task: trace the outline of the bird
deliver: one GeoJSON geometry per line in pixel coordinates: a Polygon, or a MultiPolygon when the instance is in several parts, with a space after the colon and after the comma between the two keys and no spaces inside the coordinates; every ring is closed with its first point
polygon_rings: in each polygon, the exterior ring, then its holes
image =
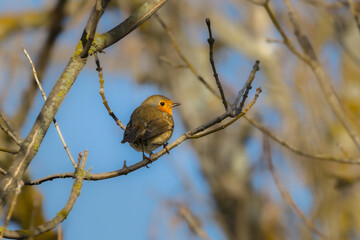
{"type": "Polygon", "coordinates": [[[175,107],[180,105],[180,103],[175,103],[168,98],[162,95],[152,95],[142,102],[142,104],[134,110],[124,132],[122,143],[128,142],[132,148],[139,152],[142,152],[143,156],[143,160],[146,159],[150,160],[150,156],[154,150],[161,146],[166,147],[168,141],[172,136],[174,128],[174,122],[172,114],[172,109],[175,107]],[[149,157],[146,157],[145,153],[149,153],[149,157]]]}

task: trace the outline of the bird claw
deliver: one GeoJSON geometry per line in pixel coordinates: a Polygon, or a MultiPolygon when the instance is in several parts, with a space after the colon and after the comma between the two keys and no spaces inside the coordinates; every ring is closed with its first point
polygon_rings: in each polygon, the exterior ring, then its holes
{"type": "MultiPolygon", "coordinates": [[[[153,162],[150,158],[152,154],[151,152],[148,158],[143,152],[143,160],[147,160],[149,165],[150,164],[153,162]]],[[[146,163],[145,167],[146,165],[146,168],[150,168],[146,163]]]]}
{"type": "Polygon", "coordinates": [[[165,149],[167,154],[170,154],[169,149],[167,147],[168,143],[166,143],[163,145],[163,149],[165,149]]]}

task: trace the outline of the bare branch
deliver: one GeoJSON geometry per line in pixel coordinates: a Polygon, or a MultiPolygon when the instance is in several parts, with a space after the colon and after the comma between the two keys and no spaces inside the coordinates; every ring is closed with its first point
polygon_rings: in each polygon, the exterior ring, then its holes
{"type": "Polygon", "coordinates": [[[210,240],[210,238],[203,228],[202,228],[200,220],[194,215],[186,205],[182,204],[177,204],[178,212],[180,216],[184,218],[188,225],[191,230],[195,233],[201,238],[206,240],[210,240]]]}
{"type": "Polygon", "coordinates": [[[360,9],[360,4],[357,0],[357,2],[354,2],[354,0],[347,0],[349,5],[355,21],[359,31],[360,33],[360,12],[359,7],[360,9]],[[357,7],[356,5],[357,3],[357,7]]]}
{"type": "MultiPolygon", "coordinates": [[[[25,48],[23,46],[23,51],[28,59],[31,65],[32,70],[34,77],[42,96],[45,102],[46,101],[47,97],[38,78],[36,70],[31,58],[25,48]]],[[[59,126],[56,119],[54,117],[53,122],[54,124],[62,143],[66,152],[72,163],[75,168],[76,166],[76,164],[72,156],[68,147],[62,134],[59,126]]]]}
{"type": "Polygon", "coordinates": [[[0,152],[10,153],[11,154],[15,154],[19,153],[20,150],[15,150],[3,148],[0,147],[0,152]]]}
{"type": "Polygon", "coordinates": [[[12,140],[15,143],[19,146],[21,145],[22,141],[23,141],[21,137],[14,129],[11,125],[9,121],[4,112],[0,111],[0,127],[12,140]]]}
{"type": "Polygon", "coordinates": [[[97,53],[94,54],[95,62],[97,67],[96,69],[98,73],[99,76],[100,90],[99,92],[103,101],[103,103],[109,114],[114,120],[118,126],[120,126],[124,131],[126,128],[126,126],[119,120],[111,109],[105,96],[104,91],[104,82],[102,70],[99,59],[97,55],[97,53]]]}
{"type": "Polygon", "coordinates": [[[323,155],[316,154],[312,154],[301,150],[291,145],[287,142],[274,135],[272,132],[257,122],[247,116],[243,117],[253,126],[281,145],[282,146],[294,153],[300,156],[314,159],[318,160],[327,161],[338,163],[359,165],[360,163],[360,159],[356,160],[352,160],[323,155]]]}
{"type": "Polygon", "coordinates": [[[220,82],[216,68],[213,56],[213,48],[215,41],[216,40],[212,37],[211,24],[210,19],[208,18],[206,18],[206,23],[208,28],[209,36],[208,40],[209,46],[209,58],[213,72],[213,75],[215,79],[218,89],[219,89],[222,101],[225,108],[225,111],[228,111],[228,105],[224,94],[223,89],[220,82]]]}
{"type": "Polygon", "coordinates": [[[257,60],[256,61],[250,74],[246,82],[243,87],[239,92],[237,96],[232,105],[232,109],[235,111],[235,115],[239,114],[242,110],[243,107],[249,91],[250,91],[252,82],[254,81],[256,72],[260,70],[259,66],[260,62],[261,61],[257,60]],[[242,96],[243,98],[243,99],[240,104],[241,105],[237,106],[239,103],[242,96]],[[245,95],[244,93],[245,91],[245,95]]]}
{"type": "Polygon", "coordinates": [[[219,97],[216,92],[200,74],[199,76],[199,74],[195,68],[190,62],[184,55],[181,50],[175,38],[172,33],[169,29],[165,23],[158,14],[155,14],[155,17],[163,28],[170,39],[176,51],[180,58],[190,70],[203,85],[213,94],[218,97],[219,97]]]}
{"type": "MultiPolygon", "coordinates": [[[[109,31],[105,33],[100,37],[95,39],[95,44],[96,46],[94,50],[95,52],[100,51],[112,45],[127,35],[135,29],[146,20],[149,18],[168,1],[166,0],[151,0],[146,2],[136,9],[135,12],[119,25],[109,31]]],[[[91,49],[89,54],[92,54],[91,49]]]]}
{"type": "Polygon", "coordinates": [[[69,198],[63,209],[58,212],[54,218],[45,223],[34,228],[32,232],[28,230],[17,230],[13,231],[7,230],[4,231],[4,228],[0,228],[1,234],[8,238],[27,238],[30,236],[37,236],[45,232],[49,231],[57,226],[63,221],[65,220],[72,209],[76,201],[80,194],[85,174],[88,172],[84,170],[88,152],[84,150],[84,156],[78,165],[75,170],[74,176],[75,180],[73,185],[71,191],[69,198]]]}
{"type": "Polygon", "coordinates": [[[287,36],[280,25],[269,6],[268,1],[266,1],[262,4],[274,25],[282,37],[287,48],[300,59],[310,66],[330,107],[336,116],[340,121],[344,127],[358,149],[360,149],[360,139],[359,135],[357,131],[345,113],[337,95],[323,69],[317,58],[314,50],[307,36],[303,33],[297,20],[295,11],[290,1],[288,0],[284,0],[289,10],[289,16],[294,28],[294,33],[298,41],[304,52],[305,53],[300,53],[294,46],[291,40],[287,36]]]}
{"type": "Polygon", "coordinates": [[[309,39],[302,31],[299,24],[296,16],[296,12],[293,6],[289,0],[284,0],[289,10],[289,17],[293,25],[294,31],[298,41],[306,55],[311,61],[306,62],[312,70],[319,84],[327,102],[337,118],[339,119],[342,124],[357,148],[360,150],[360,137],[357,130],[346,115],[338,96],[335,91],[328,77],[325,73],[320,63],[317,58],[314,50],[309,39]]]}
{"type": "Polygon", "coordinates": [[[18,186],[16,187],[14,195],[9,208],[8,213],[6,216],[6,217],[3,228],[1,230],[0,236],[0,240],[2,240],[6,231],[7,227],[13,212],[16,204],[17,202],[18,195],[20,194],[22,186],[23,186],[23,182],[21,180],[18,184],[18,186]]]}
{"type": "Polygon", "coordinates": [[[167,64],[173,67],[174,68],[188,68],[188,66],[183,64],[176,64],[171,61],[166,57],[165,56],[161,56],[160,55],[159,60],[162,61],[167,64]]]}
{"type": "Polygon", "coordinates": [[[99,21],[104,12],[105,8],[109,1],[110,0],[96,0],[96,1],[92,14],[84,31],[82,37],[83,44],[84,46],[82,52],[80,53],[80,57],[83,58],[88,56],[88,53],[92,44],[93,43],[97,27],[99,21]]]}
{"type": "Polygon", "coordinates": [[[254,97],[253,101],[251,102],[247,108],[230,121],[229,122],[207,132],[200,134],[194,135],[189,138],[193,139],[200,138],[218,131],[224,129],[236,121],[247,113],[250,108],[254,105],[262,90],[260,89],[262,88],[258,88],[254,97]]]}
{"type": "Polygon", "coordinates": [[[301,150],[291,145],[285,141],[274,135],[271,131],[252,119],[247,116],[243,117],[253,126],[282,146],[294,153],[300,156],[314,159],[324,161],[328,161],[338,163],[342,163],[358,165],[360,164],[360,159],[356,160],[352,160],[330,156],[316,154],[312,154],[301,150]]]}

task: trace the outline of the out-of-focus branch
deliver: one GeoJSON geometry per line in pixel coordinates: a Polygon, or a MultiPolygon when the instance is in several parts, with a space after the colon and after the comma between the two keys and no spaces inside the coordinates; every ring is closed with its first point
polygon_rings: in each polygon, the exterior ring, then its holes
{"type": "Polygon", "coordinates": [[[313,5],[313,6],[322,7],[333,10],[336,9],[343,8],[344,6],[348,6],[348,0],[339,0],[335,2],[329,2],[321,0],[301,0],[304,1],[306,3],[313,5]]]}
{"type": "Polygon", "coordinates": [[[188,225],[191,230],[195,233],[201,238],[206,240],[210,240],[210,238],[203,228],[202,228],[200,220],[194,215],[186,205],[182,204],[176,204],[177,206],[179,215],[183,218],[184,218],[188,225]]]}
{"type": "MultiPolygon", "coordinates": [[[[38,77],[42,80],[47,67],[50,62],[49,60],[53,51],[56,41],[59,36],[63,30],[63,26],[64,22],[63,20],[66,16],[65,10],[68,0],[58,0],[54,8],[49,12],[47,17],[47,21],[49,21],[48,34],[46,40],[41,45],[42,47],[39,54],[38,53],[37,61],[35,65],[37,70],[38,77]]],[[[29,85],[24,91],[21,95],[23,99],[13,118],[14,126],[20,129],[25,122],[34,100],[37,90],[37,86],[33,78],[33,75],[30,76],[31,80],[29,85]]]]}
{"type": "Polygon", "coordinates": [[[301,156],[318,160],[327,161],[338,163],[342,163],[358,165],[360,164],[360,159],[358,160],[352,160],[334,157],[335,156],[329,156],[313,154],[303,151],[291,145],[287,142],[281,139],[277,136],[275,135],[269,130],[254,120],[246,116],[243,117],[253,126],[281,145],[282,146],[294,153],[300,156],[301,156]]]}
{"type": "Polygon", "coordinates": [[[8,238],[19,239],[19,238],[23,239],[32,236],[32,237],[37,236],[45,232],[49,231],[57,226],[63,221],[65,220],[72,209],[77,199],[80,195],[81,190],[83,181],[87,171],[85,171],[85,164],[87,160],[88,151],[84,151],[84,156],[80,152],[78,160],[78,164],[75,170],[74,176],[75,180],[73,185],[71,191],[69,198],[63,209],[58,212],[54,218],[43,224],[34,228],[31,233],[29,230],[14,230],[16,231],[7,230],[4,228],[0,228],[0,232],[4,236],[8,238]]]}
{"type": "MultiPolygon", "coordinates": [[[[80,40],[72,56],[69,61],[62,74],[55,84],[49,95],[28,135],[23,142],[21,150],[14,161],[7,174],[0,183],[0,207],[3,207],[6,203],[9,196],[14,190],[38,150],[47,131],[55,115],[79,74],[87,62],[87,58],[81,58],[80,54],[82,51],[82,43],[80,40]]],[[[128,34],[147,19],[167,1],[165,0],[149,0],[149,1],[140,6],[132,15],[127,18],[124,22],[100,37],[96,37],[95,43],[102,43],[94,48],[94,52],[100,51],[118,41],[128,34]]]]}
{"type": "MultiPolygon", "coordinates": [[[[25,48],[23,48],[23,50],[31,65],[32,70],[34,77],[35,80],[38,86],[44,101],[46,101],[47,97],[38,78],[36,70],[31,58],[25,48]]],[[[72,156],[68,147],[62,134],[59,126],[56,119],[54,117],[53,122],[54,124],[62,143],[66,152],[72,163],[75,168],[76,166],[76,164],[72,156]]]]}
{"type": "Polygon", "coordinates": [[[16,154],[20,151],[19,150],[15,150],[6,148],[1,148],[0,146],[0,152],[3,152],[12,154],[16,154]]]}
{"type": "Polygon", "coordinates": [[[291,207],[302,220],[308,228],[319,236],[323,239],[327,239],[327,237],[316,228],[313,224],[305,215],[296,204],[293,199],[289,193],[282,184],[276,175],[272,161],[271,152],[269,142],[265,135],[264,134],[263,148],[264,154],[264,158],[267,164],[268,168],[277,187],[283,198],[291,207]]]}
{"type": "Polygon", "coordinates": [[[357,2],[354,2],[354,0],[347,0],[349,5],[355,21],[359,31],[360,33],[360,4],[357,0],[357,2]]]}
{"type": "Polygon", "coordinates": [[[360,150],[360,138],[357,131],[346,115],[341,104],[339,99],[336,93],[317,58],[315,52],[309,39],[303,32],[297,19],[295,10],[289,0],[284,0],[289,10],[289,17],[292,23],[294,29],[294,33],[304,53],[305,54],[298,52],[292,43],[286,35],[282,29],[278,21],[272,12],[269,6],[268,1],[264,1],[262,5],[265,9],[273,23],[276,28],[282,37],[286,46],[292,52],[307,64],[312,70],[319,84],[327,102],[332,110],[336,116],[340,121],[344,127],[358,149],[360,150]]]}
{"type": "Polygon", "coordinates": [[[169,29],[165,23],[159,15],[160,14],[155,14],[155,16],[158,21],[163,28],[170,39],[176,51],[180,58],[189,69],[196,77],[211,93],[220,98],[217,94],[217,93],[209,84],[198,72],[195,68],[185,56],[182,52],[175,38],[172,33],[169,29]]]}

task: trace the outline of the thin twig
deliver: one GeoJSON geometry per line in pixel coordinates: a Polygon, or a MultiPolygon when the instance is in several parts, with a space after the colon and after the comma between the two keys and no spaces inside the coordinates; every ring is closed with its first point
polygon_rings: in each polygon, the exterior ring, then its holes
{"type": "Polygon", "coordinates": [[[347,0],[349,5],[355,21],[358,29],[360,33],[360,12],[359,7],[360,9],[360,4],[357,0],[357,2],[354,2],[354,0],[347,0]],[[357,7],[356,5],[357,3],[357,7]]]}
{"type": "Polygon", "coordinates": [[[158,14],[155,14],[155,17],[163,28],[170,39],[176,51],[180,58],[186,65],[190,70],[196,77],[210,92],[216,96],[218,96],[216,92],[200,74],[199,76],[199,74],[195,68],[190,62],[184,55],[181,50],[172,33],[169,29],[165,23],[158,14]]]}
{"type": "MultiPolygon", "coordinates": [[[[55,4],[53,9],[46,14],[47,30],[44,29],[44,34],[46,31],[46,35],[43,42],[37,44],[41,47],[37,56],[37,60],[35,64],[37,71],[38,78],[42,80],[47,68],[51,62],[51,58],[53,54],[57,42],[57,40],[63,31],[67,16],[67,7],[69,0],[56,0],[56,4],[55,4]]],[[[37,92],[37,85],[35,84],[28,84],[28,87],[21,93],[22,99],[21,103],[12,118],[15,126],[18,130],[24,125],[31,108],[35,101],[35,97],[37,92]]],[[[31,83],[33,82],[33,74],[31,74],[30,79],[31,83]]]]}
{"type": "Polygon", "coordinates": [[[235,115],[239,114],[241,112],[248,94],[249,90],[251,89],[251,85],[255,78],[255,76],[256,72],[260,70],[259,63],[260,65],[260,61],[258,60],[256,60],[255,65],[254,63],[253,68],[246,82],[242,88],[239,92],[232,105],[232,109],[235,111],[235,115]],[[241,96],[243,99],[240,103],[241,96]],[[245,95],[244,93],[245,91],[245,95]]]}
{"type": "Polygon", "coordinates": [[[297,148],[291,145],[287,142],[274,135],[272,132],[254,120],[246,116],[243,117],[253,126],[282,146],[294,153],[300,156],[315,159],[315,160],[328,161],[338,163],[342,163],[358,165],[360,164],[360,159],[356,160],[352,160],[334,157],[332,156],[320,155],[308,153],[297,148]]]}
{"type": "Polygon", "coordinates": [[[3,148],[0,147],[0,152],[7,152],[5,153],[15,154],[19,153],[20,149],[18,150],[14,150],[3,148]]]}
{"type": "Polygon", "coordinates": [[[159,60],[162,61],[167,64],[173,67],[174,68],[187,68],[187,65],[181,64],[175,64],[167,58],[165,56],[161,56],[160,55],[159,60]]]}
{"type": "Polygon", "coordinates": [[[360,137],[356,129],[348,118],[345,113],[338,97],[336,93],[317,58],[314,50],[308,37],[303,33],[297,20],[295,10],[289,0],[284,0],[289,10],[289,17],[293,26],[295,35],[304,53],[299,52],[295,47],[291,40],[287,36],[280,25],[277,19],[274,15],[269,5],[269,1],[265,1],[259,5],[263,6],[278,32],[279,32],[284,41],[284,43],[290,51],[303,61],[310,67],[314,74],[319,84],[324,95],[326,100],[333,112],[340,121],[343,126],[358,149],[360,149],[360,137]]]}
{"type": "Polygon", "coordinates": [[[230,121],[229,122],[218,127],[214,129],[208,131],[204,133],[191,136],[190,139],[195,139],[206,136],[207,135],[211,134],[220,130],[224,129],[236,121],[240,118],[244,116],[248,111],[255,103],[261,92],[262,91],[261,88],[258,88],[252,102],[251,102],[247,108],[243,110],[243,111],[230,121]]]}
{"type": "Polygon", "coordinates": [[[304,54],[298,51],[295,47],[293,43],[287,36],[280,25],[277,19],[270,8],[268,0],[266,0],[261,4],[257,4],[263,6],[271,20],[277,30],[280,34],[284,41],[284,43],[289,49],[291,51],[298,57],[303,61],[306,63],[310,63],[311,61],[311,59],[304,54]]]}
{"type": "Polygon", "coordinates": [[[57,232],[57,240],[63,240],[63,231],[61,225],[59,225],[57,232]]]}
{"type": "Polygon", "coordinates": [[[109,114],[114,120],[118,126],[120,126],[124,131],[126,128],[126,127],[116,116],[109,106],[104,93],[104,82],[102,70],[99,59],[97,55],[97,53],[94,53],[95,62],[97,67],[96,69],[98,73],[99,77],[100,88],[99,92],[103,101],[103,103],[109,114]]]}
{"type": "Polygon", "coordinates": [[[223,104],[225,108],[225,111],[228,111],[228,105],[225,97],[224,92],[219,79],[218,73],[217,73],[213,55],[213,48],[215,41],[216,40],[212,37],[211,24],[210,19],[208,18],[206,18],[206,22],[209,34],[209,38],[207,40],[209,44],[209,58],[213,72],[213,75],[215,79],[218,89],[219,89],[223,104]]]}
{"type": "Polygon", "coordinates": [[[210,238],[203,228],[202,229],[201,223],[198,217],[195,216],[186,205],[180,203],[175,205],[178,209],[178,212],[180,216],[184,218],[188,225],[191,230],[195,233],[201,238],[206,240],[210,240],[210,238]]]}
{"type": "Polygon", "coordinates": [[[29,227],[28,228],[30,233],[29,240],[34,240],[35,238],[36,237],[31,234],[34,232],[34,228],[36,223],[37,214],[38,214],[41,202],[40,200],[40,196],[38,195],[36,195],[33,201],[33,206],[29,223],[29,227]]]}
{"type": "Polygon", "coordinates": [[[275,172],[274,167],[272,162],[271,151],[270,149],[269,142],[264,134],[264,140],[263,144],[264,152],[264,158],[268,167],[268,168],[277,187],[283,198],[293,209],[296,213],[302,220],[308,228],[319,236],[323,239],[327,239],[327,237],[316,228],[313,224],[305,215],[296,204],[291,196],[284,186],[282,185],[275,172]]]}
{"type": "Polygon", "coordinates": [[[0,127],[11,139],[11,140],[19,146],[20,146],[23,140],[22,139],[20,135],[14,129],[11,125],[9,121],[4,112],[0,111],[0,127]]]}
{"type": "Polygon", "coordinates": [[[8,173],[2,168],[0,168],[0,174],[5,175],[8,173]]]}
{"type": "Polygon", "coordinates": [[[22,238],[20,239],[28,238],[31,236],[37,236],[54,228],[60,224],[61,222],[65,220],[72,209],[76,201],[80,194],[84,177],[89,171],[85,171],[85,165],[87,158],[88,153],[85,149],[84,156],[75,169],[75,173],[73,173],[73,178],[75,178],[71,191],[70,195],[67,202],[63,208],[58,212],[54,218],[50,220],[45,223],[34,228],[31,232],[28,230],[14,230],[16,231],[8,230],[3,229],[5,228],[0,228],[1,234],[8,238],[22,238]]]}
{"type": "Polygon", "coordinates": [[[2,240],[6,231],[7,227],[13,212],[16,204],[17,202],[18,195],[20,194],[22,186],[23,186],[23,182],[21,180],[18,184],[18,186],[16,187],[14,195],[9,208],[8,213],[5,220],[4,225],[0,234],[0,240],[2,240]]]}
{"type": "MultiPolygon", "coordinates": [[[[31,58],[25,48],[24,47],[22,48],[31,65],[33,74],[36,82],[38,86],[44,101],[46,101],[47,97],[38,78],[35,67],[31,59],[31,58]]],[[[74,167],[76,167],[76,164],[72,156],[68,147],[62,134],[59,126],[55,118],[54,117],[53,122],[60,138],[64,148],[74,167]]]]}

